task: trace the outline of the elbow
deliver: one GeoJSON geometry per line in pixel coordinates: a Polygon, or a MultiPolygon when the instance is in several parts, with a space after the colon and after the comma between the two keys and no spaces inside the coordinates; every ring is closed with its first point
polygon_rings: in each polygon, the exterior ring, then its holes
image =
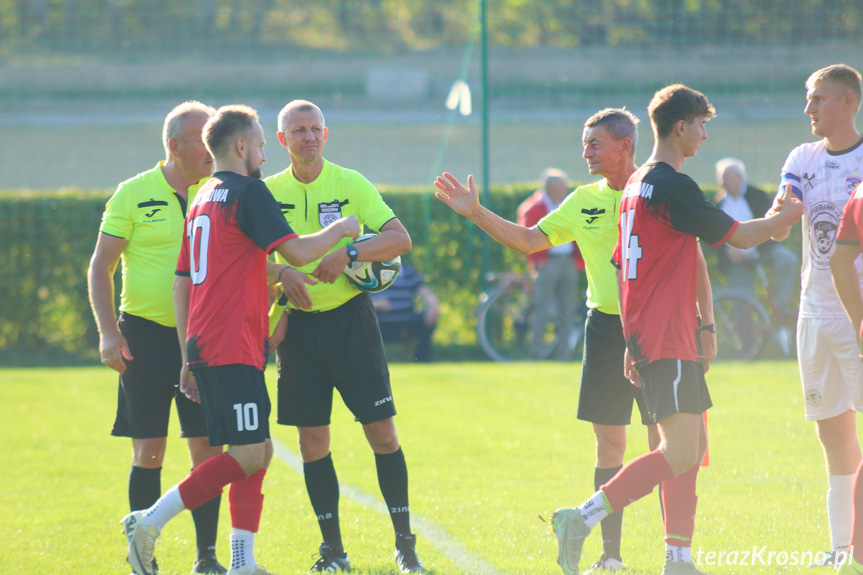
{"type": "Polygon", "coordinates": [[[411,251],[412,247],[412,239],[406,230],[402,235],[398,245],[399,255],[405,254],[411,251]]]}

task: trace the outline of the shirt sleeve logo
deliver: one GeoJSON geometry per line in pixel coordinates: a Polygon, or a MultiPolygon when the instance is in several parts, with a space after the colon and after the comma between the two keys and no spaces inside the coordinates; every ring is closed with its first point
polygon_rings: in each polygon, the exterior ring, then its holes
{"type": "Polygon", "coordinates": [[[341,208],[349,203],[349,199],[342,202],[335,200],[328,203],[326,202],[318,204],[319,222],[322,227],[326,227],[329,225],[342,218],[341,208]]]}

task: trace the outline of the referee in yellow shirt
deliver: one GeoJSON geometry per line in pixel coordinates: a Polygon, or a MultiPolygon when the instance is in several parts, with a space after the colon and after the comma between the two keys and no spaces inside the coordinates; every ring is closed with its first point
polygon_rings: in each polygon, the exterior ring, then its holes
{"type": "MultiPolygon", "coordinates": [[[[579,187],[569,195],[557,209],[529,228],[505,220],[481,205],[471,175],[466,188],[450,173],[436,179],[437,197],[458,213],[469,218],[502,245],[526,255],[575,240],[584,258],[588,285],[587,314],[578,418],[592,423],[596,440],[595,484],[597,488],[612,478],[622,467],[626,444],[626,425],[630,424],[633,401],[638,405],[642,421],[648,428],[651,445],[658,444],[655,425],[651,425],[641,390],[632,385],[623,375],[625,344],[619,313],[617,280],[611,258],[618,239],[619,207],[624,188],[630,176],[636,169],[637,117],[625,109],[605,109],[588,118],[583,131],[583,152],[590,174],[603,176],[602,180],[579,187]]],[[[622,524],[622,511],[602,520],[603,555],[585,574],[623,569],[620,547],[622,524]]]]}
{"type": "Polygon", "coordinates": [[[350,571],[350,563],[342,542],[338,512],[339,486],[331,454],[329,426],[334,390],[338,390],[346,405],[359,421],[375,457],[378,479],[395,531],[395,562],[402,573],[424,572],[415,550],[415,536],[411,534],[407,468],[394,423],[395,410],[383,344],[375,311],[369,295],[352,287],[341,273],[353,261],[388,261],[411,250],[411,237],[371,183],[359,173],[328,162],[321,156],[329,133],[321,110],[311,102],[299,100],[288,103],[278,115],[278,140],[289,152],[291,165],[283,171],[264,180],[294,231],[300,235],[319,231],[338,218],[355,214],[362,225],[380,232],[379,236],[354,246],[344,239],[323,258],[297,269],[284,266],[277,273],[292,310],[279,324],[287,330],[278,350],[278,424],[297,426],[307,489],[323,538],[319,557],[310,572],[350,571]]]}
{"type": "MultiPolygon", "coordinates": [[[[198,102],[190,101],[175,107],[164,120],[163,141],[167,158],[151,169],[121,183],[107,204],[88,272],[89,297],[99,332],[102,363],[119,372],[118,406],[112,435],[132,438],[132,465],[129,477],[129,503],[132,511],[149,508],[161,495],[161,469],[166,447],[171,403],[176,404],[181,427],[181,437],[186,437],[193,467],[221,452],[223,448],[210,446],[201,406],[180,394],[178,385],[182,361],[175,321],[172,288],[183,235],[186,207],[200,185],[212,175],[213,162],[201,138],[203,126],[215,110],[198,102]],[[114,314],[114,273],[121,260],[123,281],[119,320],[114,314]]],[[[192,572],[202,574],[226,574],[226,569],[217,562],[215,551],[220,501],[219,497],[192,511],[197,533],[197,556],[192,572]]]]}

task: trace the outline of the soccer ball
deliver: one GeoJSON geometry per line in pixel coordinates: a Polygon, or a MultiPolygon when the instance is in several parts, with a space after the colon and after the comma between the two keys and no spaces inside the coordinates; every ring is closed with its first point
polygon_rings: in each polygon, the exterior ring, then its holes
{"type": "MultiPolygon", "coordinates": [[[[398,256],[392,260],[384,262],[362,262],[358,261],[347,265],[343,273],[351,285],[362,291],[376,293],[385,290],[393,284],[401,269],[401,258],[398,256]]],[[[365,234],[354,240],[354,244],[366,241],[378,235],[376,234],[365,234]]]]}

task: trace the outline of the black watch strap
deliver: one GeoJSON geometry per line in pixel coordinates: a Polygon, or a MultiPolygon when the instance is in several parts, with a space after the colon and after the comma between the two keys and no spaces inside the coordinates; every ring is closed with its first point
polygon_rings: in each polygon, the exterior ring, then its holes
{"type": "Polygon", "coordinates": [[[358,252],[356,247],[352,244],[348,244],[347,247],[347,253],[349,257],[350,261],[351,264],[355,262],[358,256],[358,252]]]}
{"type": "Polygon", "coordinates": [[[717,331],[717,327],[715,323],[711,324],[703,325],[701,327],[701,331],[703,332],[707,331],[715,334],[717,331]]]}

